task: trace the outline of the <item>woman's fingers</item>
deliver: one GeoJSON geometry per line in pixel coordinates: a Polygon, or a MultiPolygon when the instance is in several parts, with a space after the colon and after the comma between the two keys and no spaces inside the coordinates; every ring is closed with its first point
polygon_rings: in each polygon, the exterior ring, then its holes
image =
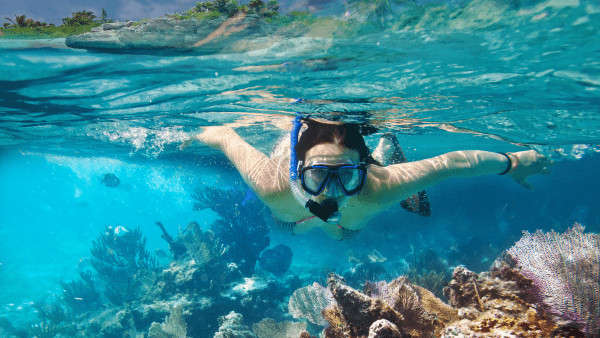
{"type": "Polygon", "coordinates": [[[518,180],[517,183],[518,183],[524,187],[525,188],[529,190],[533,190],[533,186],[528,182],[524,179],[520,179],[522,180],[518,180]]]}
{"type": "Polygon", "coordinates": [[[180,151],[184,150],[192,144],[194,140],[190,138],[191,139],[189,139],[185,141],[181,144],[180,143],[179,147],[178,147],[180,151]]]}

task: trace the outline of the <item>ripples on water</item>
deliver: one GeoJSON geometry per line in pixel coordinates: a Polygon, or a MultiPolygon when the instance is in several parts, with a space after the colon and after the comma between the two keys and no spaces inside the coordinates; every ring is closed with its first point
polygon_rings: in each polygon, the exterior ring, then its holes
{"type": "Polygon", "coordinates": [[[74,152],[85,155],[137,153],[150,156],[177,151],[175,146],[190,132],[206,125],[229,123],[240,126],[251,126],[244,131],[258,143],[270,142],[260,136],[263,130],[279,132],[272,122],[297,111],[356,119],[377,125],[382,129],[440,137],[452,149],[455,133],[482,136],[519,145],[530,145],[555,157],[576,156],[599,150],[600,36],[600,5],[595,1],[561,0],[539,1],[505,1],[476,0],[451,4],[396,5],[379,12],[354,7],[341,14],[352,33],[341,35],[326,27],[311,27],[311,33],[291,39],[271,37],[266,47],[233,53],[204,55],[182,53],[168,55],[100,53],[65,48],[63,40],[0,40],[0,145],[46,151],[74,152]],[[304,103],[292,103],[298,98],[305,99],[304,103]]]}

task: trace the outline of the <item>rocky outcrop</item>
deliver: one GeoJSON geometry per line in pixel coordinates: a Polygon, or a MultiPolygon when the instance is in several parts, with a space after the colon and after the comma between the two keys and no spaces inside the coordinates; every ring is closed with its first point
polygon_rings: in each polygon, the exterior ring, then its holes
{"type": "Polygon", "coordinates": [[[66,41],[67,46],[74,48],[129,51],[138,50],[172,50],[176,51],[191,50],[208,53],[212,52],[233,50],[240,47],[237,43],[242,36],[246,47],[248,38],[257,38],[273,32],[272,28],[261,21],[257,16],[242,13],[230,18],[224,16],[213,19],[200,20],[196,19],[179,19],[166,17],[136,22],[127,22],[107,23],[95,28],[91,32],[68,37],[66,41]]]}
{"type": "Polygon", "coordinates": [[[437,298],[427,290],[412,284],[403,276],[389,283],[381,282],[366,285],[363,293],[344,284],[338,276],[333,275],[328,278],[328,287],[334,299],[330,305],[323,311],[323,316],[327,321],[329,325],[324,331],[324,336],[333,338],[342,337],[409,337],[438,336],[445,325],[457,319],[457,311],[437,298]]]}

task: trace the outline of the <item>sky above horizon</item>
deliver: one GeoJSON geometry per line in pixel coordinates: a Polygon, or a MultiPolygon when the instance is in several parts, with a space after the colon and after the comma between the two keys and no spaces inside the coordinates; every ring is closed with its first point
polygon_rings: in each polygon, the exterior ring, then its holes
{"type": "MultiPolygon", "coordinates": [[[[62,23],[62,18],[69,17],[74,12],[84,10],[92,10],[98,17],[103,9],[106,10],[109,18],[116,21],[132,19],[153,18],[188,10],[202,0],[54,0],[50,1],[46,0],[0,0],[0,23],[6,22],[5,17],[13,17],[23,14],[30,18],[40,21],[57,24],[62,23]]],[[[316,9],[340,0],[280,0],[281,11],[316,9]]],[[[247,0],[238,0],[239,3],[246,3],[247,0]]]]}
{"type": "Polygon", "coordinates": [[[179,12],[193,7],[198,0],[170,0],[166,1],[162,0],[55,0],[51,1],[35,0],[22,0],[18,1],[10,0],[0,0],[0,17],[5,21],[4,17],[9,17],[14,18],[14,16],[23,14],[33,19],[50,23],[59,24],[62,22],[62,18],[71,16],[71,13],[82,10],[92,10],[98,17],[103,8],[107,11],[108,17],[115,20],[149,18],[158,17],[166,14],[179,12]]]}

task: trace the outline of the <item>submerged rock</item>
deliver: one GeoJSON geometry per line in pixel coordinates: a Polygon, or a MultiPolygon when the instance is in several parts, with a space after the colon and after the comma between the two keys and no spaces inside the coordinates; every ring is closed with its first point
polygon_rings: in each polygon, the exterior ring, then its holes
{"type": "Polygon", "coordinates": [[[201,20],[195,19],[179,19],[166,17],[136,22],[127,22],[107,23],[92,30],[91,32],[68,37],[65,45],[74,48],[112,50],[155,50],[159,49],[176,50],[186,50],[199,49],[205,52],[215,52],[226,48],[231,49],[233,43],[242,38],[264,36],[265,29],[257,16],[242,13],[230,18],[223,16],[212,19],[201,20]]]}
{"type": "Polygon", "coordinates": [[[115,174],[111,173],[105,173],[102,178],[101,183],[108,187],[115,187],[119,186],[120,182],[120,180],[115,174]]]}
{"type": "Polygon", "coordinates": [[[384,319],[381,319],[374,322],[370,325],[368,338],[394,338],[396,337],[401,338],[402,334],[396,325],[384,319]]]}
{"type": "Polygon", "coordinates": [[[259,259],[259,263],[261,268],[274,274],[280,276],[284,274],[289,268],[291,264],[293,254],[291,249],[288,246],[280,244],[270,249],[264,250],[261,255],[259,259]]]}
{"type": "Polygon", "coordinates": [[[389,283],[381,282],[367,285],[364,293],[345,285],[338,276],[333,275],[328,278],[328,287],[336,301],[323,311],[323,317],[328,321],[329,325],[324,331],[324,336],[333,338],[369,336],[376,337],[409,337],[438,336],[445,325],[457,319],[457,311],[434,296],[431,292],[418,286],[410,284],[405,277],[401,277],[389,283]]]}

